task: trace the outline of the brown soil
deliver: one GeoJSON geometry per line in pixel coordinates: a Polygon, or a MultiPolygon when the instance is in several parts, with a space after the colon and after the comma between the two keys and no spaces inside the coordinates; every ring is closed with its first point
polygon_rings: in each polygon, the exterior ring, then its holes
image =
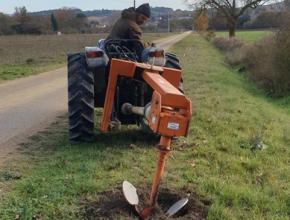
{"type": "MultiPolygon", "coordinates": [[[[150,219],[155,220],[169,219],[190,220],[198,220],[205,219],[207,215],[209,207],[211,203],[209,201],[202,199],[197,199],[199,197],[190,192],[185,190],[177,191],[169,190],[171,189],[161,188],[159,191],[158,200],[157,204],[150,219]],[[170,218],[165,214],[169,207],[179,200],[186,197],[189,193],[190,196],[188,204],[174,216],[170,218]]],[[[122,188],[117,188],[112,190],[104,192],[99,195],[98,199],[94,200],[84,199],[81,205],[80,217],[87,220],[91,220],[95,219],[102,220],[110,220],[119,219],[134,220],[139,218],[133,207],[127,203],[122,193],[122,188]]],[[[138,193],[141,207],[146,207],[144,201],[148,200],[148,195],[150,187],[142,187],[138,189],[138,193]]]]}

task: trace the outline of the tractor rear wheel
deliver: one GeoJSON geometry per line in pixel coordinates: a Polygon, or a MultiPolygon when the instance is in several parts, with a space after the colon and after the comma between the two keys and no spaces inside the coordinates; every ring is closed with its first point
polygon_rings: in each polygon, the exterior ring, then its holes
{"type": "Polygon", "coordinates": [[[88,70],[86,64],[85,55],[80,53],[74,54],[68,54],[68,102],[69,124],[69,138],[71,142],[91,141],[93,137],[94,125],[94,77],[92,72],[88,70]]]}
{"type": "Polygon", "coordinates": [[[181,68],[179,59],[176,57],[177,56],[171,53],[166,53],[165,56],[166,61],[165,66],[167,67],[181,70],[183,68],[181,68]]]}
{"type": "MultiPolygon", "coordinates": [[[[166,53],[165,56],[166,61],[165,66],[166,67],[172,68],[175,69],[182,70],[179,59],[178,60],[177,56],[171,53],[166,53]]],[[[179,86],[179,90],[183,93],[184,93],[183,83],[183,79],[181,77],[181,81],[179,86]]]]}

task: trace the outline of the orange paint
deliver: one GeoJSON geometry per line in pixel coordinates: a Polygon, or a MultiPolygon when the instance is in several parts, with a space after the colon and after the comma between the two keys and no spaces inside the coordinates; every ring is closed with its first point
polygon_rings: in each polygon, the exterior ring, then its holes
{"type": "Polygon", "coordinates": [[[108,129],[113,106],[114,99],[117,83],[118,76],[123,76],[132,77],[134,76],[136,67],[134,63],[132,62],[121,60],[116,59],[112,59],[110,69],[108,84],[107,88],[106,95],[101,122],[101,131],[106,132],[108,129]]]}
{"type": "Polygon", "coordinates": [[[159,146],[159,157],[150,195],[150,207],[146,208],[142,211],[138,211],[141,218],[144,219],[150,215],[155,204],[159,185],[164,171],[166,157],[170,151],[171,139],[175,136],[185,136],[187,135],[192,112],[191,101],[184,96],[178,89],[181,78],[181,70],[152,66],[148,64],[138,63],[116,59],[112,59],[109,76],[106,94],[106,98],[104,106],[101,124],[101,129],[104,133],[108,130],[117,84],[117,80],[119,76],[134,77],[135,73],[137,67],[143,69],[142,76],[144,82],[148,84],[154,91],[152,96],[150,113],[146,116],[149,126],[152,130],[154,132],[161,135],[159,146]]]}

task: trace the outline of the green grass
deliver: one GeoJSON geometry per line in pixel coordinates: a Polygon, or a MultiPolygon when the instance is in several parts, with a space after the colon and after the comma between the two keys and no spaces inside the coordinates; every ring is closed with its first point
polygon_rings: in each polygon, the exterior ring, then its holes
{"type": "MultiPolygon", "coordinates": [[[[67,52],[75,52],[83,50],[85,46],[94,46],[99,39],[107,37],[105,34],[86,34],[78,35],[74,34],[72,35],[66,35],[58,36],[54,35],[26,36],[0,36],[0,82],[1,82],[35,74],[50,70],[55,69],[66,64],[66,56],[67,52]]],[[[171,35],[173,33],[146,33],[144,36],[144,41],[151,42],[157,39],[171,35]]]]}
{"type": "MultiPolygon", "coordinates": [[[[272,33],[270,32],[272,31],[237,31],[236,33],[236,37],[246,41],[252,43],[272,33]]],[[[228,37],[228,32],[216,32],[216,35],[222,37],[228,37]]]]}
{"type": "Polygon", "coordinates": [[[4,65],[0,66],[0,83],[8,80],[12,80],[18,78],[32,75],[59,68],[64,66],[63,60],[58,63],[57,62],[53,63],[49,63],[41,64],[42,63],[34,64],[22,64],[8,65],[4,65]]]}
{"type": "MultiPolygon", "coordinates": [[[[162,185],[168,188],[177,189],[189,188],[198,195],[208,198],[212,202],[207,219],[290,219],[290,168],[289,164],[290,152],[289,146],[290,140],[290,102],[286,100],[281,105],[267,98],[241,75],[229,68],[225,63],[223,55],[209,43],[198,35],[193,34],[171,49],[181,58],[184,72],[186,94],[193,102],[193,115],[188,138],[180,140],[174,144],[173,156],[168,159],[165,173],[162,185]]],[[[0,184],[9,188],[0,202],[0,219],[12,219],[18,215],[23,219],[30,219],[34,214],[39,214],[45,219],[79,219],[76,215],[79,211],[80,203],[83,199],[96,200],[99,192],[119,186],[123,180],[127,179],[137,186],[146,183],[150,184],[156,160],[155,142],[150,138],[140,134],[135,128],[126,128],[122,131],[105,134],[97,134],[94,142],[90,144],[70,145],[67,140],[66,120],[62,118],[48,130],[32,138],[30,142],[21,147],[21,157],[15,162],[11,162],[0,174],[0,184]],[[12,178],[21,174],[21,179],[12,178]]]]}
{"type": "Polygon", "coordinates": [[[152,41],[157,40],[161,38],[164,38],[178,34],[179,33],[171,32],[169,33],[145,33],[144,36],[144,41],[147,42],[154,42],[152,41]]]}

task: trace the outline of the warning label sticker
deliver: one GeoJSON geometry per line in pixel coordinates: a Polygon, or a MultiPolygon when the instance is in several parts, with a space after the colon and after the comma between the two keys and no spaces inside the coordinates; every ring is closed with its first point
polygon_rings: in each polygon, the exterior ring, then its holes
{"type": "Polygon", "coordinates": [[[172,122],[168,123],[168,124],[167,128],[173,130],[178,130],[180,126],[178,123],[175,123],[172,122]]]}

